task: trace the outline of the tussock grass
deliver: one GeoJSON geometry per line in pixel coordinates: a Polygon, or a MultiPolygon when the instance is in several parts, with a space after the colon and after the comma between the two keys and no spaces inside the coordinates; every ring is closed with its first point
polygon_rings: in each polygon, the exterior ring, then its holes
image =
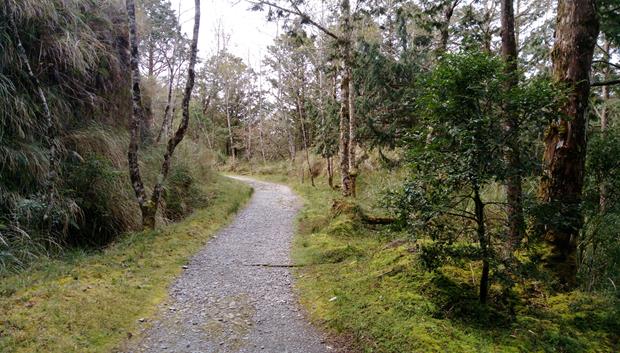
{"type": "Polygon", "coordinates": [[[251,191],[249,187],[224,177],[214,177],[202,188],[209,197],[209,207],[199,210],[182,222],[170,225],[156,231],[128,234],[102,251],[75,250],[60,258],[41,261],[27,271],[5,277],[0,284],[0,352],[59,352],[109,352],[134,331],[138,319],[153,314],[157,304],[166,297],[168,285],[181,271],[188,258],[207,242],[211,237],[249,197],[251,191]]]}

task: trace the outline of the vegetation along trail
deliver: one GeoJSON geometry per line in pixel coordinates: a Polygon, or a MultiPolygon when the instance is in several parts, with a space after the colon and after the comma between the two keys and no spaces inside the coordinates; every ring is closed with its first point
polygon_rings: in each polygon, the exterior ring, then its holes
{"type": "Polygon", "coordinates": [[[235,177],[250,184],[255,190],[253,197],[247,206],[228,227],[224,229],[201,251],[189,263],[186,270],[171,287],[169,300],[161,306],[158,318],[154,323],[145,322],[144,332],[130,342],[126,352],[291,352],[317,353],[330,351],[321,335],[306,322],[297,307],[297,302],[293,295],[289,253],[294,227],[294,218],[301,203],[288,187],[239,177],[235,177]]]}

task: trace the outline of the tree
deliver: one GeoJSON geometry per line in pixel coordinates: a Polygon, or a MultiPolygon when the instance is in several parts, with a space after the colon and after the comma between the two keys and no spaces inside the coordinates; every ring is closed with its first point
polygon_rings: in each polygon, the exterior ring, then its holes
{"type": "Polygon", "coordinates": [[[497,104],[502,102],[505,96],[502,91],[503,80],[500,62],[480,53],[469,53],[458,55],[445,54],[437,67],[423,85],[424,91],[419,99],[420,115],[425,122],[413,134],[416,138],[409,147],[411,155],[411,176],[401,200],[396,206],[396,211],[404,221],[416,231],[428,231],[441,250],[462,252],[472,260],[480,260],[482,264],[480,278],[479,301],[486,304],[488,297],[490,266],[495,256],[492,244],[498,233],[497,221],[487,209],[494,206],[494,200],[482,195],[484,188],[494,181],[504,180],[506,170],[504,160],[496,156],[503,149],[501,118],[498,114],[497,104]],[[427,138],[426,126],[433,126],[432,138],[427,138]],[[477,248],[468,245],[473,238],[478,244],[477,248]]]}
{"type": "MultiPolygon", "coordinates": [[[[505,157],[512,173],[507,176],[506,185],[506,190],[508,209],[508,240],[511,244],[510,248],[516,247],[521,240],[524,230],[524,223],[522,199],[522,186],[521,163],[519,143],[519,120],[511,106],[506,105],[502,107],[504,111],[504,126],[506,137],[506,142],[505,157]]],[[[505,63],[504,65],[507,79],[505,88],[507,92],[512,91],[518,84],[517,59],[518,59],[517,46],[515,35],[513,0],[501,0],[501,54],[505,63]]]]}
{"type": "Polygon", "coordinates": [[[577,262],[576,257],[577,241],[582,224],[582,218],[580,207],[584,177],[584,170],[586,151],[586,127],[588,103],[590,88],[590,75],[593,53],[599,30],[599,22],[595,0],[578,0],[574,1],[560,0],[558,4],[556,35],[556,40],[552,53],[554,81],[568,88],[568,98],[561,110],[561,114],[549,125],[544,138],[545,148],[543,159],[543,174],[540,187],[540,195],[543,202],[547,204],[561,221],[547,224],[544,237],[550,248],[550,252],[545,260],[546,264],[557,277],[560,286],[571,289],[576,283],[577,262]]]}
{"type": "Polygon", "coordinates": [[[130,126],[130,142],[128,152],[128,157],[130,177],[142,215],[142,223],[144,228],[154,229],[155,225],[155,219],[163,189],[163,184],[169,172],[172,157],[177,146],[183,139],[188,127],[190,114],[189,105],[194,84],[195,76],[194,68],[197,60],[197,49],[200,20],[200,0],[195,0],[195,11],[193,35],[191,45],[187,80],[182,104],[183,112],[183,118],[176,132],[168,141],[160,172],[150,198],[147,197],[138,162],[139,128],[144,115],[141,106],[141,100],[138,43],[136,33],[135,0],[126,0],[126,4],[129,24],[131,52],[132,90],[133,111],[130,126]]]}

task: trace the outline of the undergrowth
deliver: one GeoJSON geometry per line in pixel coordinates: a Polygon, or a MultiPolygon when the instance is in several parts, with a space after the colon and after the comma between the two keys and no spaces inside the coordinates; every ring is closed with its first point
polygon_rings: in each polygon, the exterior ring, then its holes
{"type": "MultiPolygon", "coordinates": [[[[69,249],[77,247],[98,248],[108,244],[121,234],[138,229],[141,225],[139,207],[129,180],[126,153],[128,138],[126,132],[95,124],[86,128],[74,131],[66,136],[63,142],[69,152],[67,157],[63,159],[56,202],[51,215],[51,233],[43,220],[46,205],[41,194],[17,197],[11,212],[13,220],[3,225],[3,218],[0,214],[0,277],[5,273],[18,272],[43,258],[60,256],[69,249]]],[[[178,148],[174,157],[169,177],[165,182],[161,208],[158,217],[158,224],[164,224],[182,219],[194,210],[205,206],[209,200],[199,187],[200,181],[214,177],[211,152],[200,143],[187,139],[178,148]]],[[[144,146],[140,153],[142,161],[141,169],[147,188],[153,185],[159,173],[165,145],[144,146]]]]}
{"type": "Polygon", "coordinates": [[[206,243],[210,238],[250,196],[250,188],[238,182],[220,176],[211,176],[199,186],[209,202],[206,208],[197,211],[182,222],[169,225],[154,231],[126,234],[103,250],[76,248],[59,257],[41,260],[25,271],[3,277],[0,283],[0,351],[20,353],[43,352],[55,353],[80,352],[110,352],[134,332],[138,319],[152,315],[158,303],[166,297],[168,285],[181,271],[188,258],[206,243]]]}

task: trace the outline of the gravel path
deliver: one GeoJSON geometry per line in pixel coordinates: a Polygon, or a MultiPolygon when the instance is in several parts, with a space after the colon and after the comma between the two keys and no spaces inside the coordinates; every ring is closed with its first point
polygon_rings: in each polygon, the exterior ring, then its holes
{"type": "Polygon", "coordinates": [[[144,332],[132,340],[124,352],[181,352],[222,353],[234,352],[305,353],[324,353],[334,351],[325,342],[323,336],[305,321],[292,292],[292,278],[289,267],[264,267],[290,265],[289,255],[294,226],[293,221],[301,203],[288,187],[241,177],[234,177],[249,184],[256,190],[247,207],[243,209],[229,226],[219,232],[190,262],[184,272],[170,288],[170,297],[160,308],[155,323],[144,322],[144,332]]]}

